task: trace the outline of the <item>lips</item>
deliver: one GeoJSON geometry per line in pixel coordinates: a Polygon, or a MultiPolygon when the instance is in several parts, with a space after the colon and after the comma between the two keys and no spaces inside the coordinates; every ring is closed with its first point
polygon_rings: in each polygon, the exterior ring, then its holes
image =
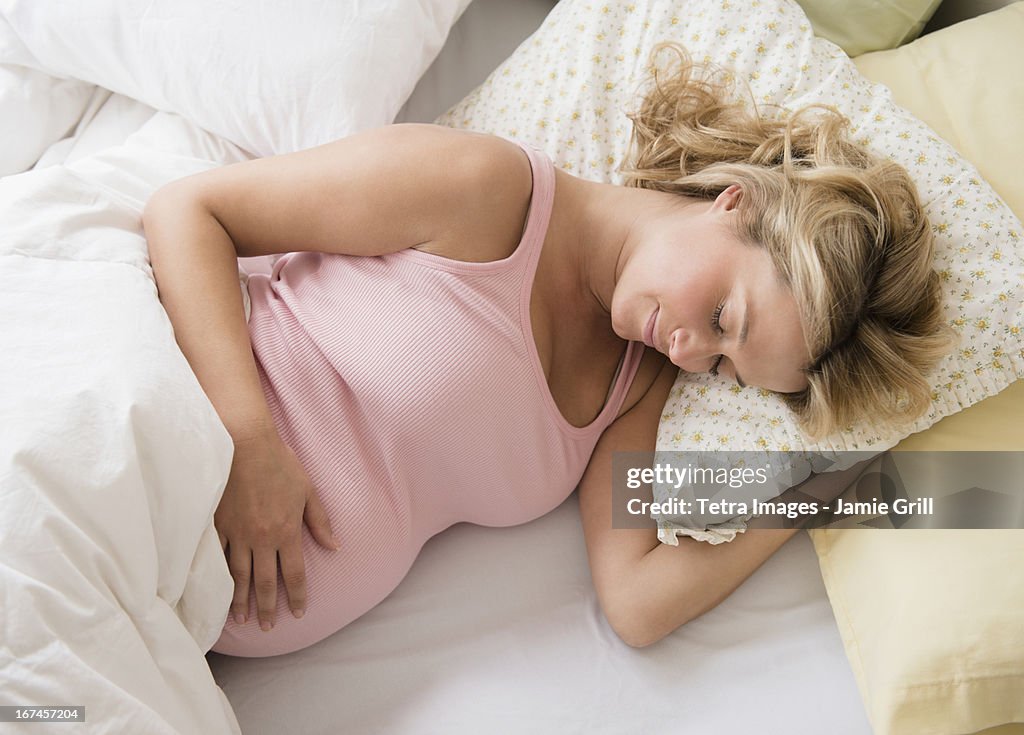
{"type": "Polygon", "coordinates": [[[657,348],[654,342],[654,333],[657,317],[660,312],[660,307],[657,307],[652,313],[644,329],[643,336],[643,340],[646,346],[657,350],[657,348]]]}

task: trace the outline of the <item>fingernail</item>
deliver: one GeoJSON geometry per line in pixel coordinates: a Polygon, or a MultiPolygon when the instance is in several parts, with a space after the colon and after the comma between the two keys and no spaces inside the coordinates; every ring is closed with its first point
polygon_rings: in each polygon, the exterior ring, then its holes
{"type": "Polygon", "coordinates": [[[235,611],[234,616],[235,623],[239,625],[243,625],[246,621],[245,616],[241,613],[235,611]]]}
{"type": "Polygon", "coordinates": [[[305,612],[304,609],[297,609],[293,611],[293,613],[296,618],[301,618],[303,617],[305,612]]]}
{"type": "Polygon", "coordinates": [[[267,632],[271,630],[272,624],[268,621],[261,621],[260,626],[262,631],[267,632]]]}
{"type": "Polygon", "coordinates": [[[331,538],[331,542],[334,550],[339,550],[341,545],[339,540],[334,536],[332,534],[331,538]]]}

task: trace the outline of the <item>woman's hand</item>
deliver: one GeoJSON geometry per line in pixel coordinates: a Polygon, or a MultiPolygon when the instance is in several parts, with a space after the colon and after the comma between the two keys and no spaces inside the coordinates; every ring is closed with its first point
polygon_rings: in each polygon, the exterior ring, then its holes
{"type": "Polygon", "coordinates": [[[304,521],[315,540],[326,548],[337,550],[339,544],[333,535],[327,515],[308,476],[295,455],[273,428],[236,441],[231,470],[223,496],[214,516],[215,524],[235,585],[231,609],[236,622],[242,624],[248,619],[250,582],[255,583],[258,617],[261,629],[270,630],[274,625],[277,600],[277,570],[278,558],[293,615],[302,618],[306,607],[306,583],[301,530],[304,521]]]}

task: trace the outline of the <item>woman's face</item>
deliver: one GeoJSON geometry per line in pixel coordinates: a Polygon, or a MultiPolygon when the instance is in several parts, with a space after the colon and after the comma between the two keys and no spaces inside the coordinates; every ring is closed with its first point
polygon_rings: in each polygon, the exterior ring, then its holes
{"type": "Polygon", "coordinates": [[[797,392],[807,387],[807,380],[799,370],[811,361],[804,343],[795,300],[787,289],[777,281],[772,263],[763,249],[743,244],[734,233],[741,190],[733,185],[697,213],[681,210],[653,217],[638,228],[637,239],[615,285],[611,309],[613,330],[623,339],[642,341],[668,356],[677,367],[697,374],[715,369],[718,375],[741,386],[753,385],[779,392],[797,392]]]}

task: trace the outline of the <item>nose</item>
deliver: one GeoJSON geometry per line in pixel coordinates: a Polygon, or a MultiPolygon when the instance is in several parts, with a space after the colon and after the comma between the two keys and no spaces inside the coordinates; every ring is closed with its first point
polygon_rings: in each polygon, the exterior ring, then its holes
{"type": "Polygon", "coordinates": [[[697,332],[690,331],[683,328],[678,328],[669,335],[669,347],[668,354],[672,363],[678,367],[689,372],[705,372],[711,368],[718,353],[717,345],[712,345],[706,337],[697,332]]]}

